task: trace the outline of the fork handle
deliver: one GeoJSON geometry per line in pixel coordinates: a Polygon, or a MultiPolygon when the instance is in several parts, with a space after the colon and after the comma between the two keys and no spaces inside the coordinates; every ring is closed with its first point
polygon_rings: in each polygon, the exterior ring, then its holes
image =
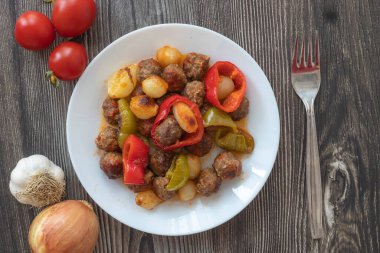
{"type": "Polygon", "coordinates": [[[315,119],[313,101],[307,110],[307,130],[306,153],[306,177],[307,197],[309,216],[312,239],[316,239],[321,238],[323,233],[322,220],[322,189],[321,180],[320,165],[317,136],[315,119]]]}

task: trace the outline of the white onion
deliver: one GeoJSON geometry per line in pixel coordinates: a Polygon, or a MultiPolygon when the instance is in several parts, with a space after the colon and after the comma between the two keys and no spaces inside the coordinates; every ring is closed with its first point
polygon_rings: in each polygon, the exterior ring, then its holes
{"type": "Polygon", "coordinates": [[[161,65],[163,67],[165,67],[170,64],[181,64],[182,58],[183,57],[180,51],[177,49],[173,47],[167,46],[163,46],[157,50],[156,56],[157,60],[161,65]]]}
{"type": "Polygon", "coordinates": [[[190,175],[189,176],[190,179],[194,179],[198,177],[201,171],[201,162],[199,157],[191,154],[188,154],[187,156],[187,160],[190,171],[190,175]]]}
{"type": "Polygon", "coordinates": [[[224,76],[220,76],[220,80],[217,87],[217,93],[218,99],[222,100],[228,97],[233,91],[235,87],[234,84],[233,80],[231,78],[224,76]]]}
{"type": "Polygon", "coordinates": [[[91,205],[87,201],[67,200],[51,206],[45,209],[35,217],[29,229],[29,243],[33,253],[38,253],[53,252],[90,253],[94,250],[99,233],[99,222],[96,215],[93,210],[91,205]]]}
{"type": "Polygon", "coordinates": [[[142,89],[145,94],[152,98],[158,98],[166,94],[168,87],[168,85],[165,80],[157,76],[152,76],[147,78],[142,81],[142,89]]]}
{"type": "Polygon", "coordinates": [[[190,180],[188,181],[187,181],[185,185],[178,190],[178,194],[179,198],[183,201],[188,201],[192,199],[196,196],[196,186],[194,182],[190,180]]]}

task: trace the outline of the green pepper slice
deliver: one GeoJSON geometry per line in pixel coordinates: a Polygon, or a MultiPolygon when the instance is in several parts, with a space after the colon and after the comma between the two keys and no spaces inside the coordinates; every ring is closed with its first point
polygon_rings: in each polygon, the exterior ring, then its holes
{"type": "Polygon", "coordinates": [[[173,191],[177,190],[185,185],[189,178],[190,174],[190,170],[188,164],[186,155],[181,154],[178,157],[167,172],[166,176],[170,178],[170,182],[166,185],[166,189],[169,191],[173,191]]]}
{"type": "Polygon", "coordinates": [[[119,121],[120,130],[118,138],[118,143],[121,148],[123,147],[124,142],[129,135],[137,132],[137,122],[136,118],[130,109],[129,104],[125,98],[118,100],[118,106],[120,113],[120,123],[119,121]]]}
{"type": "Polygon", "coordinates": [[[124,133],[120,131],[118,137],[118,144],[120,148],[122,148],[125,141],[128,137],[130,134],[126,133],[124,133]]]}
{"type": "Polygon", "coordinates": [[[215,136],[215,141],[218,146],[226,150],[231,151],[235,151],[241,153],[250,153],[253,151],[254,147],[254,140],[252,136],[247,132],[239,128],[236,133],[230,130],[232,129],[225,127],[218,129],[215,136]]]}
{"type": "Polygon", "coordinates": [[[206,112],[203,117],[204,125],[205,127],[214,126],[223,126],[232,128],[233,131],[236,132],[238,131],[236,125],[229,115],[221,110],[215,107],[210,107],[206,112]]]}
{"type": "Polygon", "coordinates": [[[166,177],[170,179],[172,177],[173,173],[173,171],[176,165],[176,161],[178,157],[177,155],[173,157],[171,164],[168,170],[165,175],[166,177]]]}

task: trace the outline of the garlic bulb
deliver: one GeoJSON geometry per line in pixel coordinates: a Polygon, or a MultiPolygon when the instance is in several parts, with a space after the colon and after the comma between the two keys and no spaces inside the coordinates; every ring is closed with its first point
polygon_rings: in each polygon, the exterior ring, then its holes
{"type": "Polygon", "coordinates": [[[52,162],[46,157],[42,155],[33,155],[26,158],[21,159],[11,173],[11,177],[9,185],[12,194],[19,202],[37,207],[43,207],[60,201],[64,194],[65,190],[65,183],[63,170],[52,162]]]}

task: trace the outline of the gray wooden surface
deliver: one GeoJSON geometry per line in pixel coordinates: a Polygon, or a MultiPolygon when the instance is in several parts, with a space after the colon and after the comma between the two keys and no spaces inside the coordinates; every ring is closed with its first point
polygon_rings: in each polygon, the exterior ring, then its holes
{"type": "MultiPolygon", "coordinates": [[[[78,40],[86,46],[90,60],[112,41],[129,32],[142,27],[159,23],[177,22],[194,24],[210,28],[234,40],[252,55],[263,69],[271,83],[278,103],[281,120],[281,139],[278,157],[271,175],[256,199],[236,217],[215,229],[191,236],[166,237],[147,234],[122,225],[95,205],[101,224],[101,233],[95,252],[380,252],[380,94],[380,0],[340,0],[328,1],[306,0],[236,0],[232,1],[186,0],[177,1],[165,0],[97,0],[98,10],[96,22],[88,32],[78,40]],[[289,70],[292,46],[296,31],[319,30],[321,43],[322,83],[316,102],[316,117],[321,159],[322,181],[324,192],[324,238],[312,241],[309,231],[305,189],[304,149],[305,141],[305,115],[303,106],[291,87],[289,70]]],[[[0,252],[29,252],[27,238],[28,228],[37,211],[15,201],[8,189],[10,172],[20,158],[37,153],[44,154],[65,169],[67,181],[67,198],[91,200],[80,184],[71,165],[66,145],[65,126],[66,114],[74,83],[67,83],[57,90],[49,86],[43,79],[43,74],[47,67],[47,59],[51,49],[40,52],[25,51],[14,43],[13,30],[16,17],[26,10],[38,10],[49,15],[52,8],[38,0],[3,1],[0,10],[0,22],[2,27],[0,33],[0,103],[1,107],[0,140],[0,232],[0,252]]]]}

